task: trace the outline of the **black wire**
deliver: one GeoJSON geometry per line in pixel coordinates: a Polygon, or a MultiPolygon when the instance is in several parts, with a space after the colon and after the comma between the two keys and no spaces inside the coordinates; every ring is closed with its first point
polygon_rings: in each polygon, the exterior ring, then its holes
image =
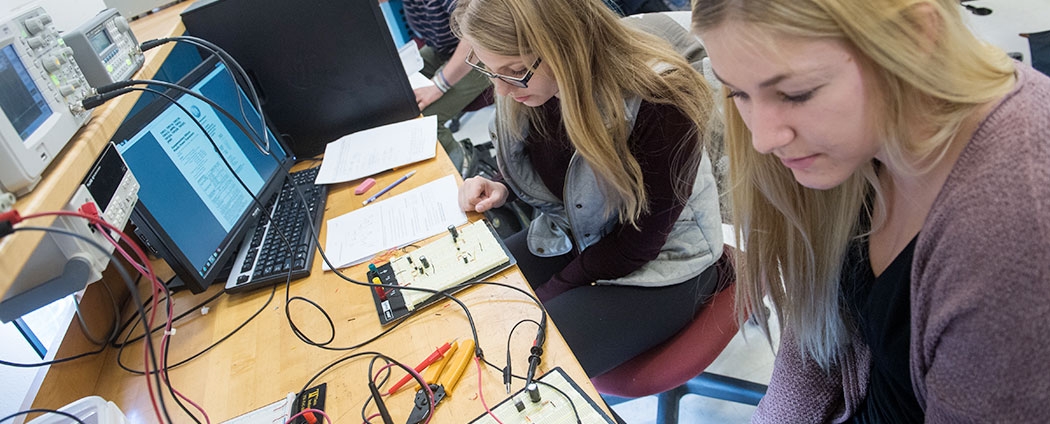
{"type": "MultiPolygon", "coordinates": [[[[129,86],[123,88],[128,90],[150,92],[166,99],[185,113],[199,128],[219,155],[226,167],[233,175],[241,186],[250,196],[255,204],[262,210],[268,210],[265,206],[243,181],[222,153],[217,144],[200,122],[190,113],[188,109],[171,96],[166,93],[147,87],[129,86]]],[[[160,81],[146,80],[129,80],[124,83],[140,84],[140,83],[161,85],[192,96],[204,101],[221,112],[238,125],[244,134],[250,138],[251,134],[230,113],[214,102],[193,91],[181,86],[160,81]]],[[[274,297],[276,290],[275,284],[271,295],[261,308],[244,322],[230,333],[204,350],[170,367],[178,367],[198,357],[232,336],[265,310],[274,297]]],[[[276,225],[271,225],[284,242],[291,252],[291,244],[280,229],[276,225]]],[[[118,353],[118,364],[121,368],[133,373],[142,374],[143,372],[130,369],[123,364],[118,353]]],[[[290,284],[291,268],[286,277],[286,284],[290,284]]],[[[269,155],[279,161],[275,156],[269,155]]],[[[282,165],[280,169],[285,169],[282,165]]]]}
{"type": "Polygon", "coordinates": [[[514,332],[518,327],[520,325],[524,323],[532,323],[540,327],[541,325],[540,323],[534,320],[530,319],[523,319],[516,323],[512,328],[509,333],[507,338],[506,351],[506,368],[502,371],[508,375],[512,375],[511,344],[514,332]]]}
{"type": "MultiPolygon", "coordinates": [[[[210,345],[201,351],[172,365],[166,367],[166,369],[174,369],[186,364],[208,352],[230,338],[245,327],[266,309],[275,296],[277,285],[274,285],[270,295],[266,301],[259,309],[232,331],[210,345]]],[[[132,369],[123,364],[122,357],[123,347],[133,342],[125,339],[118,351],[117,360],[120,367],[128,372],[140,375],[144,373],[143,371],[132,369]]],[[[196,311],[196,309],[190,309],[187,313],[196,311]]],[[[138,340],[143,338],[141,335],[138,340]]]]}
{"type": "Polygon", "coordinates": [[[557,387],[551,384],[544,382],[540,380],[533,380],[537,383],[548,387],[556,391],[564,397],[569,403],[573,411],[577,423],[581,424],[582,422],[579,412],[573,400],[563,391],[557,387]]]}
{"type": "Polygon", "coordinates": [[[192,420],[198,424],[203,424],[197,418],[183,403],[178,395],[176,394],[169,375],[166,373],[169,369],[168,362],[171,343],[169,341],[164,347],[163,365],[165,372],[165,378],[164,380],[169,393],[175,402],[192,420]]]}
{"type": "MultiPolygon", "coordinates": [[[[335,338],[335,327],[330,315],[317,303],[302,296],[290,296],[290,272],[286,281],[285,313],[291,329],[296,336],[306,344],[321,348],[340,351],[353,349],[362,345],[349,348],[333,348],[328,346],[335,338]],[[331,336],[325,342],[317,342],[309,338],[294,322],[291,316],[289,305],[297,299],[313,306],[322,313],[328,322],[331,330],[331,336]]],[[[250,138],[250,134],[239,121],[223,108],[206,97],[181,86],[161,81],[147,80],[128,80],[119,84],[130,89],[152,92],[164,97],[182,109],[202,130],[212,145],[218,150],[218,146],[200,123],[185,108],[169,95],[152,89],[132,86],[136,84],[154,84],[177,90],[193,96],[207,103],[218,110],[230,119],[250,138]]],[[[459,289],[441,291],[419,287],[402,287],[398,285],[380,284],[380,287],[422,291],[445,297],[457,303],[466,313],[474,340],[478,340],[475,323],[466,306],[460,301],[448,293],[459,289]]],[[[312,220],[307,219],[312,241],[325,262],[335,274],[344,280],[362,286],[372,286],[372,284],[358,281],[344,275],[327,257],[319,242],[319,232],[312,220]]],[[[267,210],[235,172],[220,151],[220,157],[236,178],[242,187],[262,210],[267,210]]],[[[310,207],[298,185],[292,184],[293,189],[308,211],[310,207]]],[[[269,155],[287,175],[289,172],[280,159],[273,155],[269,155]]],[[[475,356],[482,357],[482,351],[479,344],[475,342],[475,356]]],[[[279,234],[290,250],[292,245],[278,228],[279,234]]],[[[546,323],[546,314],[544,310],[542,322],[546,323]]],[[[407,318],[414,315],[414,311],[401,319],[407,318]]],[[[529,294],[525,291],[515,288],[523,293],[529,294]]]]}
{"type": "MultiPolygon", "coordinates": [[[[32,368],[63,363],[99,354],[105,350],[104,344],[98,350],[82,353],[64,358],[30,364],[12,362],[0,360],[0,365],[21,368],[32,368]]],[[[89,239],[79,234],[56,228],[22,226],[13,230],[14,232],[23,231],[51,231],[62,234],[77,237],[84,241],[89,239]]],[[[94,247],[98,248],[102,251],[107,253],[111,261],[115,261],[115,257],[110,253],[106,252],[98,243],[94,243],[94,247]]],[[[121,275],[127,275],[126,270],[118,263],[114,262],[121,272],[121,275]]]]}
{"type": "Polygon", "coordinates": [[[21,415],[26,415],[34,413],[50,413],[64,416],[71,419],[80,424],[87,424],[83,420],[67,412],[57,410],[49,409],[38,408],[22,411],[17,412],[2,418],[0,418],[0,423],[21,415]]]}
{"type": "Polygon", "coordinates": [[[120,319],[120,310],[114,295],[112,291],[105,282],[100,282],[107,293],[113,308],[113,328],[109,334],[104,339],[100,340],[91,334],[80,308],[80,303],[76,296],[73,297],[75,312],[77,318],[84,336],[92,343],[99,346],[105,346],[112,341],[119,337],[120,319]]]}
{"type": "MultiPolygon", "coordinates": [[[[109,257],[111,263],[117,270],[128,287],[130,294],[143,322],[146,323],[149,319],[146,314],[143,304],[128,272],[109,250],[105,248],[96,241],[78,233],[57,228],[45,227],[22,226],[13,230],[16,231],[36,231],[51,232],[77,238],[87,243],[102,252],[109,257]]],[[[156,351],[150,338],[146,338],[146,351],[155,370],[159,369],[156,356],[156,351]]],[[[172,422],[171,417],[164,401],[163,396],[158,396],[159,404],[164,417],[168,422],[172,422]]],[[[159,373],[155,372],[154,377],[158,390],[162,385],[160,379],[159,373]]],[[[57,361],[49,361],[48,364],[60,363],[57,361]]],[[[66,362],[73,359],[67,358],[60,362],[66,362]]],[[[99,352],[105,349],[104,345],[99,352]]]]}
{"type": "MultiPolygon", "coordinates": [[[[177,36],[152,40],[141,43],[144,51],[172,41],[188,43],[208,50],[219,58],[226,67],[227,72],[236,85],[238,78],[234,74],[235,69],[251,95],[251,100],[260,117],[262,145],[258,144],[255,139],[249,137],[255,146],[266,155],[270,155],[268,135],[264,111],[255,88],[242,66],[227,52],[213,43],[201,38],[190,36],[177,36]]],[[[252,124],[245,113],[241,96],[237,92],[238,104],[243,120],[253,132],[257,131],[252,124]]]]}
{"type": "MultiPolygon", "coordinates": [[[[348,355],[339,359],[327,365],[310,378],[298,393],[296,399],[300,399],[304,396],[306,392],[321,375],[344,362],[364,356],[369,355],[381,358],[389,364],[393,364],[408,373],[416,383],[425,386],[426,382],[412,374],[414,370],[404,364],[378,352],[365,351],[348,355]]],[[[372,370],[370,365],[368,375],[369,381],[372,382],[372,370]]],[[[373,400],[371,394],[366,402],[373,400]]],[[[433,408],[430,413],[433,414],[433,408]]],[[[384,383],[388,380],[384,379],[384,383]]]]}
{"type": "MultiPolygon", "coordinates": [[[[222,290],[218,292],[191,308],[173,317],[172,321],[176,322],[187,316],[196,312],[201,308],[225,294],[222,290]]],[[[145,333],[130,340],[126,337],[124,342],[118,343],[114,341],[109,345],[115,348],[123,348],[126,344],[135,343],[141,340],[145,337],[145,333]]],[[[122,326],[119,334],[123,334],[124,332],[129,330],[128,326],[134,323],[137,325],[138,321],[129,318],[122,326]]],[[[150,332],[151,334],[164,329],[165,325],[160,325],[154,327],[150,332]]],[[[152,298],[152,296],[145,301],[149,303],[152,298]]],[[[151,308],[147,308],[147,312],[151,308]]],[[[135,330],[132,327],[130,330],[135,330]]]]}
{"type": "MultiPolygon", "coordinates": [[[[532,381],[534,382],[546,386],[556,391],[568,400],[573,410],[577,423],[581,423],[582,421],[577,408],[571,398],[562,390],[555,386],[538,379],[532,381]]],[[[498,371],[502,370],[496,365],[491,363],[486,360],[482,360],[486,365],[498,371]]],[[[525,381],[527,377],[511,374],[512,377],[525,381]]]]}
{"type": "MultiPolygon", "coordinates": [[[[120,88],[106,93],[113,96],[118,97],[129,92],[124,90],[135,90],[139,84],[145,86],[154,85],[164,87],[196,98],[206,103],[235,124],[241,132],[251,139],[253,135],[235,116],[217,103],[201,94],[180,85],[164,81],[151,79],[141,80],[132,79],[113,83],[111,86],[120,88]]],[[[155,94],[159,94],[159,91],[151,91],[155,94]]],[[[171,100],[171,96],[163,96],[167,98],[171,100]]]]}
{"type": "MultiPolygon", "coordinates": [[[[366,400],[361,409],[361,414],[362,422],[366,423],[370,423],[367,413],[368,406],[371,402],[375,401],[374,396],[369,396],[366,400]]],[[[377,359],[383,359],[385,362],[384,366],[392,364],[387,358],[376,356],[369,362],[368,374],[371,382],[374,371],[374,365],[377,359]]],[[[384,386],[392,374],[389,367],[385,369],[386,373],[382,377],[381,381],[376,385],[380,387],[384,386]]]]}
{"type": "MultiPolygon", "coordinates": [[[[421,309],[415,310],[398,320],[396,324],[373,338],[359,344],[348,347],[332,347],[328,346],[335,338],[336,329],[330,315],[316,302],[301,296],[290,296],[290,272],[286,282],[285,314],[291,330],[304,343],[327,350],[342,351],[357,349],[390,332],[421,309]],[[325,342],[316,342],[302,332],[291,317],[289,305],[297,299],[315,307],[326,319],[331,330],[331,336],[325,342]]],[[[424,302],[429,301],[437,296],[444,297],[456,303],[463,309],[468,321],[475,344],[475,356],[481,359],[485,359],[477,335],[476,325],[468,307],[451,293],[473,285],[486,284],[500,286],[521,292],[533,300],[540,308],[542,315],[540,325],[541,333],[546,327],[546,313],[538,299],[523,289],[505,284],[492,282],[473,282],[463,283],[444,290],[437,290],[420,287],[404,287],[394,284],[375,284],[358,281],[343,274],[328,258],[319,242],[319,231],[311,219],[307,219],[313,244],[324,261],[334,273],[342,279],[356,285],[371,287],[375,286],[393,289],[412,290],[426,292],[433,295],[424,302]]],[[[129,80],[124,82],[129,89],[152,92],[166,98],[179,107],[194,120],[217,151],[218,146],[199,122],[171,96],[153,89],[130,86],[134,84],[154,84],[177,90],[201,99],[233,121],[245,134],[251,137],[250,133],[228,111],[201,95],[176,84],[150,80],[129,80]]],[[[262,210],[267,210],[235,172],[235,176],[242,187],[262,210]]],[[[308,211],[309,205],[298,185],[292,184],[293,189],[308,211]]],[[[286,174],[291,175],[280,159],[273,155],[269,155],[286,174]]],[[[283,232],[278,229],[278,233],[290,250],[292,246],[284,236],[283,232]]],[[[220,156],[229,170],[233,169],[220,152],[220,156]]],[[[260,313],[258,312],[236,330],[240,329],[260,313]]],[[[173,366],[182,365],[185,361],[173,366]]]]}

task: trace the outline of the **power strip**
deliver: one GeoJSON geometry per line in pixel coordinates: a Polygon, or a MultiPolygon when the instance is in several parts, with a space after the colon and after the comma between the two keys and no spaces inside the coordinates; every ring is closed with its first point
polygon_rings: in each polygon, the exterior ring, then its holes
{"type": "MultiPolygon", "coordinates": [[[[449,234],[404,255],[395,257],[388,263],[369,271],[368,281],[378,278],[381,283],[409,287],[419,287],[434,290],[446,290],[464,282],[480,280],[513,265],[514,261],[499,237],[486,221],[477,221],[459,228],[450,227],[449,234]]],[[[404,316],[439,299],[429,292],[416,290],[396,289],[386,289],[381,297],[376,290],[372,294],[383,325],[404,316]]]]}

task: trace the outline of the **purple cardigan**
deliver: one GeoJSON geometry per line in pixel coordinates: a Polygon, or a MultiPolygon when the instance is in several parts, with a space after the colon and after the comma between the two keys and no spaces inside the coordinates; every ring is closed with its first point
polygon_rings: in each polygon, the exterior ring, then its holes
{"type": "MultiPolygon", "coordinates": [[[[918,238],[912,267],[910,368],[913,386],[928,423],[1050,422],[1050,212],[1050,78],[1023,64],[1017,64],[1017,85],[982,122],[957,161],[933,205],[918,238]]],[[[866,391],[871,358],[866,346],[855,337],[836,367],[827,374],[801,353],[788,328],[784,331],[768,391],[751,420],[758,423],[840,422],[852,415],[866,391]]]]}

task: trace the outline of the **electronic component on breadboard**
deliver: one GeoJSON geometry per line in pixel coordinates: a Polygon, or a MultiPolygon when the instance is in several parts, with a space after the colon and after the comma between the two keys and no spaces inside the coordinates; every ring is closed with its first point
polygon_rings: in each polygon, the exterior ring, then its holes
{"type": "Polygon", "coordinates": [[[483,279],[514,264],[514,260],[500,238],[486,221],[477,221],[458,228],[450,225],[448,235],[402,255],[392,258],[389,263],[370,269],[367,280],[373,282],[377,279],[383,284],[395,284],[402,287],[398,289],[384,289],[377,287],[373,294],[381,322],[385,324],[440,299],[431,292],[407,289],[403,287],[423,288],[440,291],[446,290],[462,283],[483,279]]]}
{"type": "MultiPolygon", "coordinates": [[[[526,389],[522,389],[491,409],[492,413],[504,424],[576,424],[577,413],[581,424],[614,424],[613,420],[569,378],[560,367],[553,369],[537,380],[545,384],[537,384],[536,389],[533,393],[526,389]],[[571,404],[566,396],[572,399],[571,404]]],[[[486,412],[474,420],[470,424],[496,424],[496,420],[486,412]]]]}

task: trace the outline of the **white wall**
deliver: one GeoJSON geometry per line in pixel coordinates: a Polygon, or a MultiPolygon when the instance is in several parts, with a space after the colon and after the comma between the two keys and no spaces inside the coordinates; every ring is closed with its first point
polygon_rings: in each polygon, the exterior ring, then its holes
{"type": "MultiPolygon", "coordinates": [[[[4,383],[0,385],[0,417],[6,416],[22,409],[22,405],[36,375],[36,369],[13,368],[0,366],[0,378],[4,383]]],[[[0,357],[7,361],[22,363],[32,363],[39,362],[40,358],[36,356],[12,323],[6,324],[0,324],[0,357]]],[[[21,422],[20,418],[13,422],[21,422]]]]}
{"type": "Polygon", "coordinates": [[[963,11],[964,15],[967,19],[972,30],[977,34],[994,45],[1008,52],[1020,52],[1024,54],[1024,63],[1031,64],[1031,53],[1027,39],[1020,37],[1020,33],[1038,32],[1050,30],[1050,0],[980,0],[966,3],[971,6],[988,8],[993,11],[991,15],[979,16],[963,11]]]}
{"type": "MultiPolygon", "coordinates": [[[[18,411],[29,409],[46,371],[46,367],[24,368],[0,366],[0,417],[4,417],[18,411]]],[[[44,360],[52,360],[73,317],[73,304],[69,296],[22,317],[48,351],[44,360]]],[[[42,362],[13,324],[0,324],[0,359],[17,363],[32,364],[42,362]]],[[[13,424],[22,423],[25,417],[21,416],[14,420],[13,424]]],[[[5,420],[4,424],[12,423],[5,420]]]]}
{"type": "Polygon", "coordinates": [[[81,23],[94,16],[107,7],[103,0],[0,0],[2,7],[0,15],[8,16],[14,11],[23,11],[40,5],[53,19],[57,29],[64,32],[74,29],[81,23]]]}

